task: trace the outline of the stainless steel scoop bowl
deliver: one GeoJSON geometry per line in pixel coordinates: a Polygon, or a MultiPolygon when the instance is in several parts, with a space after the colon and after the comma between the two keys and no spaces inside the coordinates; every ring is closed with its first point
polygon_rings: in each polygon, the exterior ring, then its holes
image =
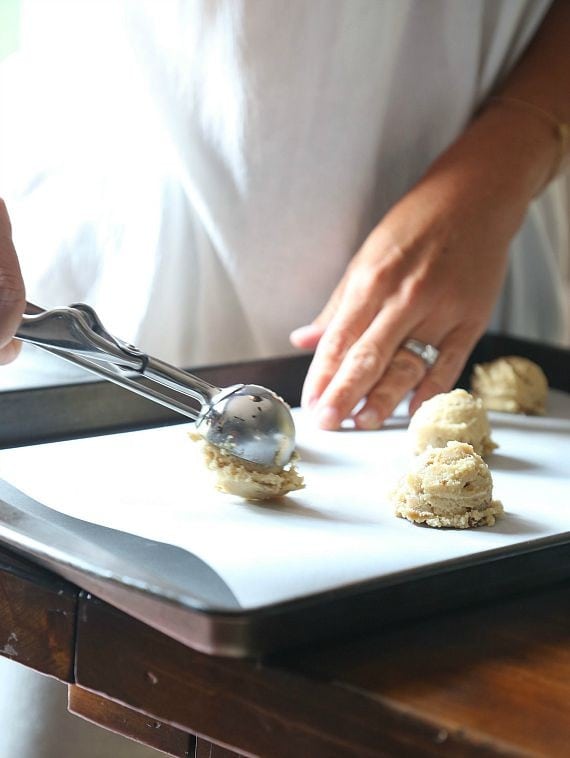
{"type": "Polygon", "coordinates": [[[269,389],[256,385],[243,385],[238,387],[221,390],[212,398],[211,405],[205,407],[196,422],[196,428],[207,441],[238,457],[261,465],[282,467],[290,461],[295,445],[295,429],[291,413],[287,405],[269,389]]]}

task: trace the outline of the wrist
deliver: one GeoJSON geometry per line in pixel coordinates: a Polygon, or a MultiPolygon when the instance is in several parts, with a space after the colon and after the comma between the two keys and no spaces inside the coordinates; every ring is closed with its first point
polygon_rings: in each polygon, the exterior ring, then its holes
{"type": "Polygon", "coordinates": [[[460,158],[475,177],[479,176],[488,183],[489,191],[495,192],[499,200],[504,194],[526,207],[544,188],[555,174],[562,161],[560,137],[556,132],[553,122],[528,109],[512,107],[500,101],[489,102],[449,150],[449,158],[460,158]]]}
{"type": "Polygon", "coordinates": [[[541,188],[542,189],[553,179],[565,169],[570,150],[570,122],[566,122],[560,119],[556,115],[530,99],[516,97],[510,94],[492,96],[487,102],[486,108],[496,107],[510,109],[518,112],[522,120],[532,118],[535,122],[540,121],[543,126],[549,128],[550,138],[548,146],[555,147],[555,155],[552,168],[541,188]]]}

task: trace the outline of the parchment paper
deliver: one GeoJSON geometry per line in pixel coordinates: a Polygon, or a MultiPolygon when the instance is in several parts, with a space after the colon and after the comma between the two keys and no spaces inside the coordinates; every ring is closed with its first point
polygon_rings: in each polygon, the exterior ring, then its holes
{"type": "Polygon", "coordinates": [[[301,473],[305,476],[307,489],[270,503],[252,503],[215,491],[187,434],[190,424],[0,451],[0,477],[46,506],[77,518],[181,547],[204,559],[228,584],[244,608],[248,609],[444,560],[570,531],[570,395],[552,390],[545,418],[490,413],[494,439],[501,447],[488,459],[495,485],[494,496],[503,502],[507,515],[493,527],[464,530],[438,530],[414,525],[395,517],[387,495],[413,460],[406,434],[407,418],[402,409],[379,432],[319,432],[301,411],[295,410],[301,473]]]}

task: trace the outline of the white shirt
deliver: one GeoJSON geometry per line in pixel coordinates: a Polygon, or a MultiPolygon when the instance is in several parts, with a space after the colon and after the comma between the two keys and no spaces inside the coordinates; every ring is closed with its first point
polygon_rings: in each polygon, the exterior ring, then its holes
{"type": "MultiPolygon", "coordinates": [[[[192,365],[287,353],[289,330],[311,321],[327,300],[350,259],[371,229],[463,128],[482,101],[516,61],[548,8],[548,0],[431,0],[286,0],[197,2],[138,0],[88,2],[24,0],[20,51],[2,64],[1,188],[7,198],[30,297],[47,306],[81,300],[94,305],[110,331],[176,364],[192,365]]],[[[561,186],[552,186],[533,206],[512,247],[513,263],[493,325],[520,335],[560,341],[566,337],[565,306],[557,259],[567,231],[561,186]]]]}

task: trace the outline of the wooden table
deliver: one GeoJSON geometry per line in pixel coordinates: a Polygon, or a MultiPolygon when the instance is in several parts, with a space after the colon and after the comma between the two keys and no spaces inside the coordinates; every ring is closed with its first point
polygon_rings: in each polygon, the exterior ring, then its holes
{"type": "MultiPolygon", "coordinates": [[[[498,600],[487,599],[478,606],[392,626],[364,637],[300,649],[261,660],[229,660],[198,654],[31,563],[0,547],[0,653],[68,684],[70,710],[102,726],[130,736],[171,755],[217,758],[235,755],[259,755],[270,758],[338,758],[342,756],[513,755],[570,756],[570,583],[559,584],[498,600]]],[[[66,436],[81,412],[90,431],[113,431],[136,416],[148,425],[165,421],[152,407],[148,412],[132,405],[141,399],[114,395],[110,384],[96,389],[101,403],[84,404],[84,389],[19,392],[0,400],[3,423],[0,445],[18,444],[34,435],[37,440],[66,436]],[[48,406],[58,411],[45,419],[41,412],[48,406]]],[[[570,391],[569,353],[506,338],[484,337],[471,360],[487,360],[499,354],[524,353],[546,368],[552,386],[570,391]]],[[[202,375],[222,387],[235,381],[234,371],[244,380],[271,386],[292,403],[298,395],[308,359],[299,359],[296,369],[285,376],[278,363],[213,369],[202,375]]]]}
{"type": "Polygon", "coordinates": [[[352,756],[503,755],[569,756],[570,752],[570,587],[568,583],[480,606],[390,628],[374,635],[294,651],[259,661],[214,658],[195,652],[13,554],[0,549],[0,638],[4,655],[69,684],[69,710],[104,727],[132,737],[170,755],[220,758],[237,754],[303,758],[352,756]]]}

